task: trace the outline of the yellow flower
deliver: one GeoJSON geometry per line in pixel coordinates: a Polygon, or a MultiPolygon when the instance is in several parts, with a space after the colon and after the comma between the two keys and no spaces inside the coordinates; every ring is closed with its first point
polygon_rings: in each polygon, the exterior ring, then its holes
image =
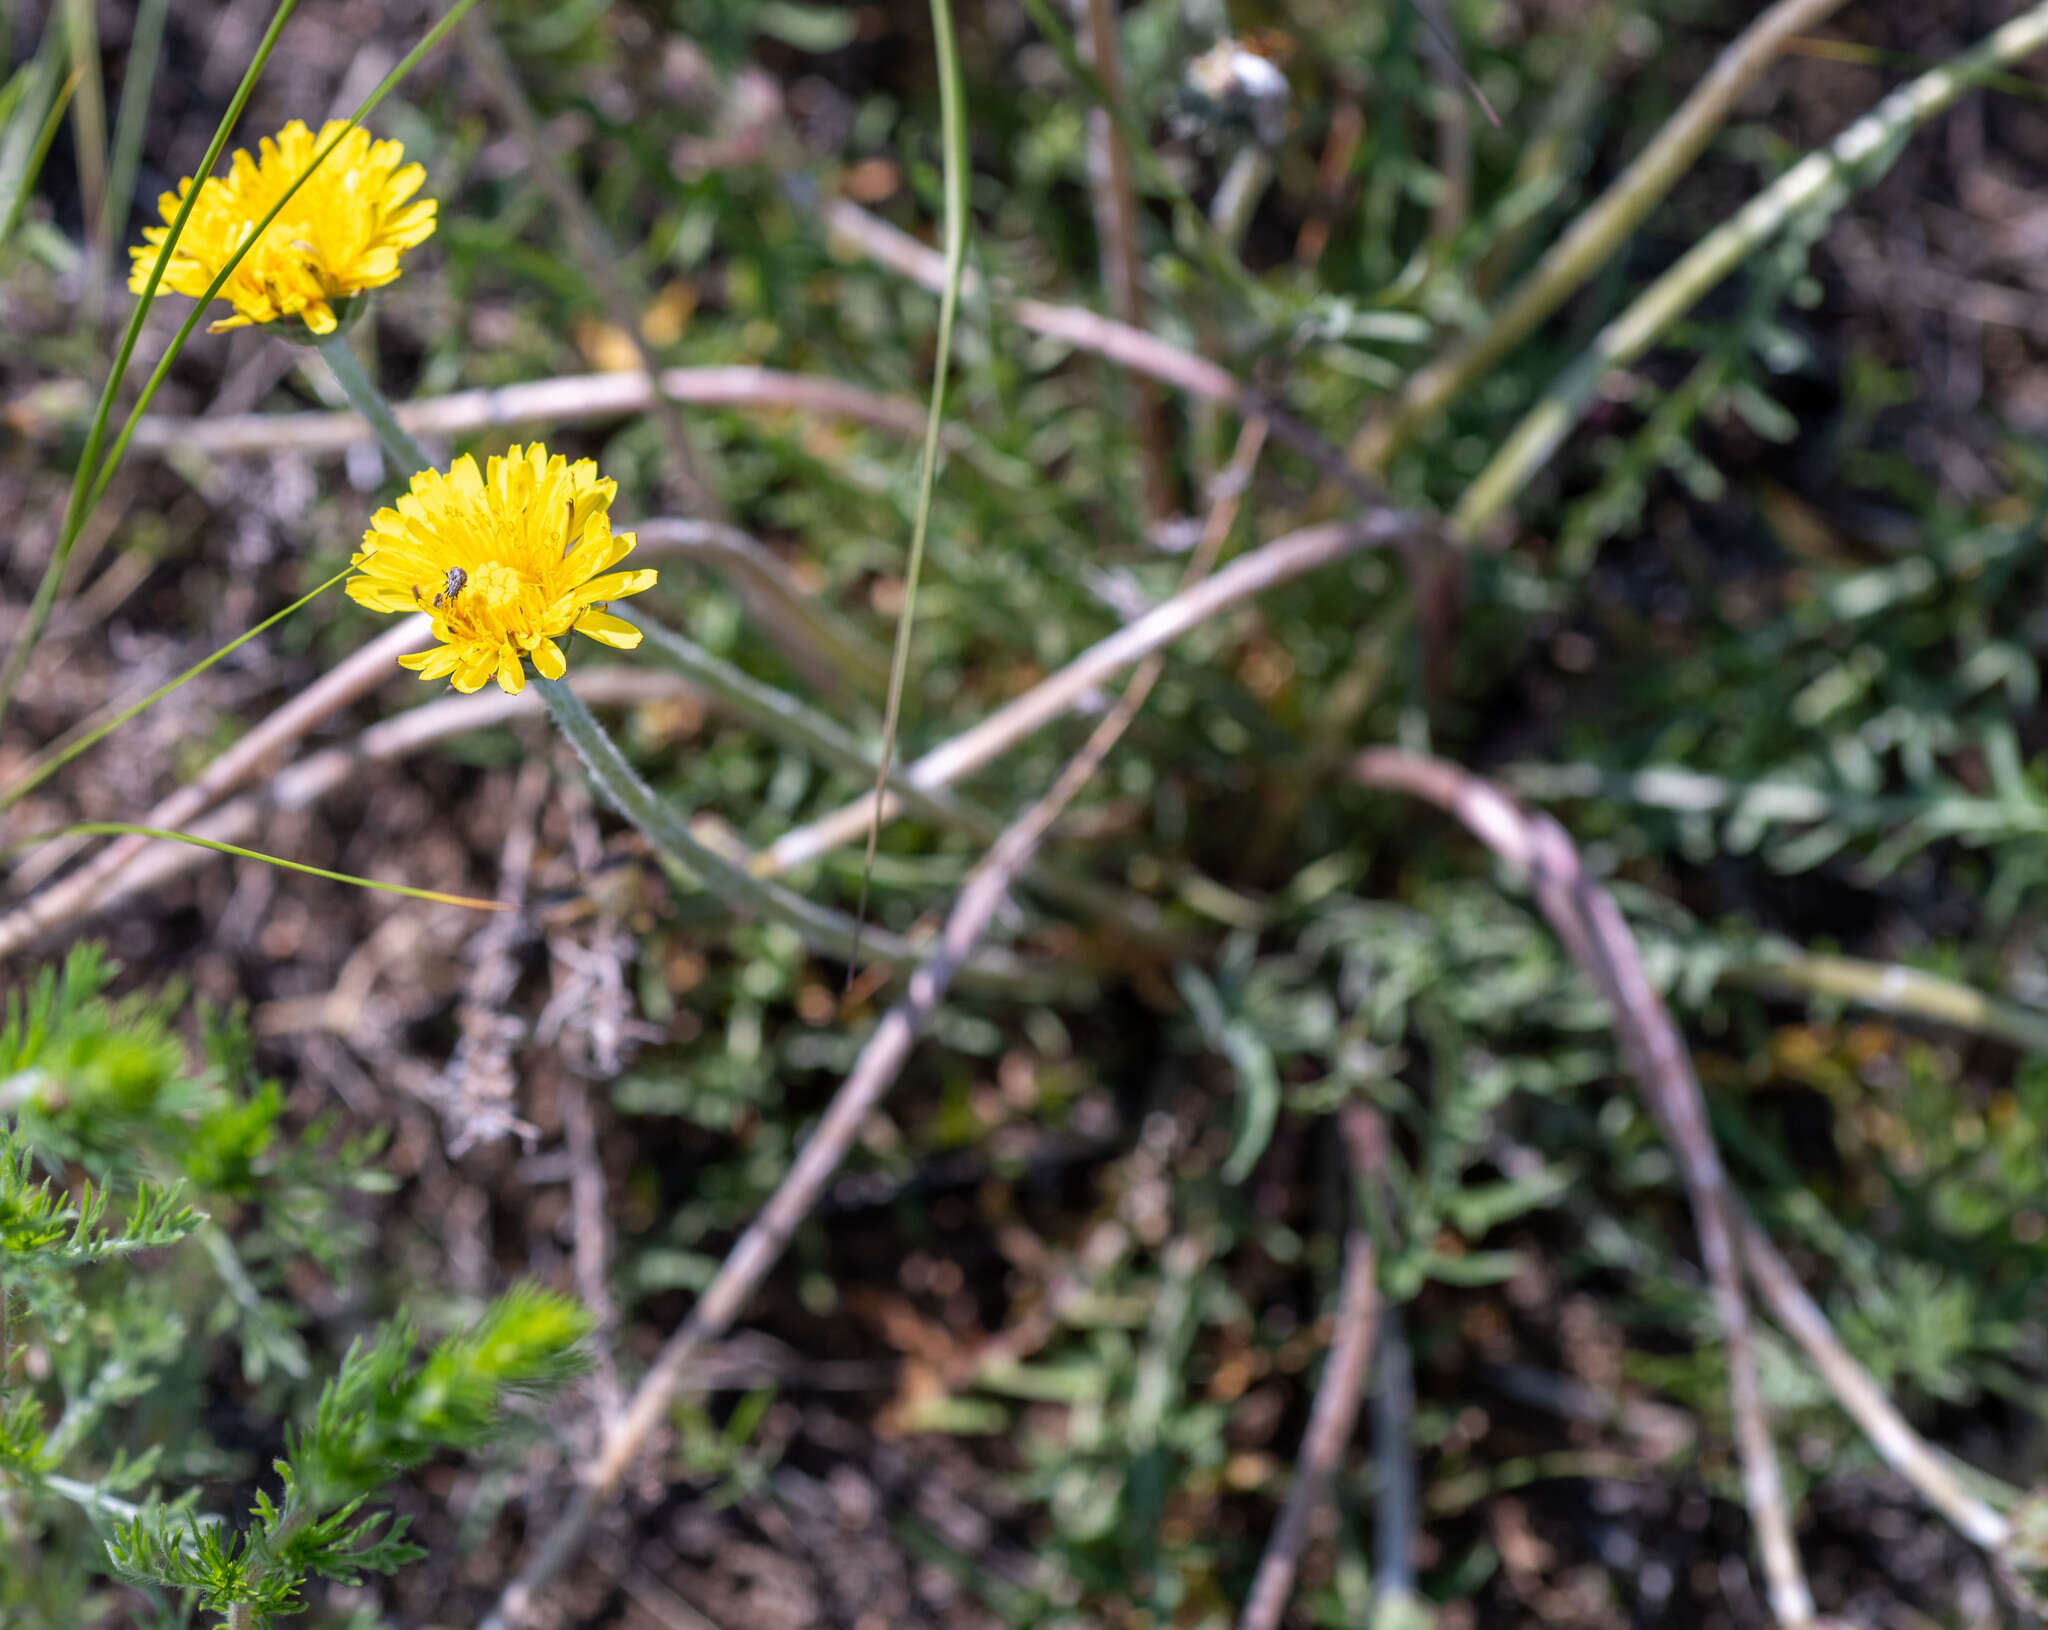
{"type": "Polygon", "coordinates": [[[633,534],[613,535],[608,513],[617,483],[598,478],[593,460],[570,463],[536,443],[491,458],[483,475],[469,455],[457,459],[446,476],[430,469],[414,476],[408,494],[374,516],[346,589],[357,603],[382,612],[427,611],[437,647],[398,659],[428,681],[450,675],[456,690],[473,693],[494,676],[504,692],[517,695],[525,684],[524,655],[546,679],[560,678],[567,664],[555,641],[573,629],[608,645],[629,650],[641,642],[640,630],[599,608],[601,603],[640,592],[656,583],[656,570],[610,571],[636,545],[633,534]]]}
{"type": "MultiPolygon", "coordinates": [[[[316,137],[295,120],[274,137],[261,140],[259,159],[237,149],[227,176],[204,179],[159,286],[198,299],[254,227],[337,134],[341,141],[285,205],[219,290],[236,314],[211,325],[213,331],[295,317],[314,335],[331,334],[339,324],[333,304],[397,279],[400,253],[423,242],[435,229],[436,203],[412,198],[426,178],[422,165],[401,165],[403,147],[395,140],[373,142],[366,130],[329,121],[316,137]]],[[[140,294],[181,202],[194,184],[189,176],[158,201],[165,226],[145,228],[146,245],[132,248],[131,291],[140,294]]]]}

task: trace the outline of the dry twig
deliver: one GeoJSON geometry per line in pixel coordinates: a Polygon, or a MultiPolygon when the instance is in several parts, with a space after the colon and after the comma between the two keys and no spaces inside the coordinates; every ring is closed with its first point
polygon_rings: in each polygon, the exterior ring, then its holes
{"type": "MultiPolygon", "coordinates": [[[[1168,645],[1228,607],[1358,550],[1410,540],[1423,524],[1402,510],[1378,508],[1356,522],[1325,524],[1290,533],[1240,557],[1208,579],[1181,592],[1081,654],[1064,667],[983,720],[907,765],[902,773],[915,785],[929,792],[954,784],[1069,710],[1124,667],[1168,645]]],[[[784,835],[757,856],[753,867],[760,875],[777,875],[863,835],[870,819],[872,795],[867,795],[784,835]]],[[[893,794],[884,800],[883,819],[893,818],[901,806],[893,794]]]]}
{"type": "MultiPolygon", "coordinates": [[[[1147,327],[1147,304],[1140,270],[1139,219],[1130,152],[1122,129],[1106,107],[1094,107],[1088,113],[1089,153],[1097,232],[1102,252],[1104,281],[1112,314],[1119,320],[1142,330],[1147,327]]],[[[1147,519],[1156,526],[1174,510],[1167,438],[1159,397],[1148,379],[1130,381],[1137,419],[1138,443],[1147,519]]],[[[1091,63],[1106,100],[1115,105],[1122,97],[1122,68],[1115,0],[1074,0],[1084,26],[1082,58],[1091,63]]]]}
{"type": "Polygon", "coordinates": [[[1539,906],[1570,953],[1611,1005],[1625,1055],[1678,1163],[1693,1211],[1699,1245],[1727,1352],[1730,1400],[1747,1502],[1766,1576],[1772,1611],[1779,1624],[1797,1627],[1814,1623],[1814,1608],[1799,1559],[1759,1387],[1748,1306],[1742,1286],[1731,1200],[1696,1075],[1676,1025],[1648,979],[1632,934],[1610,894],[1585,874],[1576,850],[1563,828],[1547,815],[1524,813],[1490,784],[1442,760],[1391,750],[1370,750],[1353,761],[1352,776],[1366,786],[1408,792],[1456,816],[1492,850],[1528,876],[1539,906]]]}
{"type": "MultiPolygon", "coordinates": [[[[1238,1630],[1277,1630],[1292,1591],[1300,1557],[1307,1543],[1315,1515],[1324,1505],[1344,1450],[1353,1433],[1366,1382],[1378,1311],[1375,1251],[1360,1196],[1356,1196],[1352,1223],[1346,1231],[1340,1292],[1329,1356],[1316,1392],[1288,1499],[1269,1539],[1238,1623],[1238,1630]]],[[[1357,1185],[1373,1181],[1382,1161],[1383,1128],[1372,1110],[1357,1102],[1346,1105],[1340,1124],[1357,1185]]]]}
{"type": "MultiPolygon", "coordinates": [[[[468,390],[393,406],[400,426],[416,437],[453,439],[526,424],[568,425],[624,417],[649,410],[657,396],[646,375],[637,373],[595,373],[468,390]]],[[[658,376],[661,396],[673,403],[693,406],[788,410],[858,422],[913,438],[923,432],[923,410],[916,403],[875,393],[842,381],[745,365],[664,368],[658,376]]],[[[132,448],[162,452],[174,448],[220,457],[269,453],[337,454],[375,439],[367,423],[353,411],[351,412],[254,413],[208,418],[145,417],[136,428],[132,448]]]]}
{"type": "MultiPolygon", "coordinates": [[[[304,809],[361,775],[366,766],[397,760],[450,737],[541,714],[541,703],[531,692],[515,698],[494,690],[485,695],[445,697],[407,710],[368,728],[347,746],[324,749],[280,770],[260,791],[232,799],[185,829],[197,836],[224,843],[244,843],[278,812],[304,809]]],[[[49,919],[48,929],[100,911],[222,858],[216,852],[166,840],[142,839],[126,858],[100,876],[95,869],[113,858],[120,845],[111,846],[94,866],[62,881],[28,903],[49,919]],[[72,892],[74,881],[96,877],[94,889],[72,892]]],[[[594,707],[672,700],[694,694],[686,684],[665,673],[609,666],[579,675],[578,690],[594,707]]],[[[24,921],[29,906],[0,921],[0,948],[12,949],[48,928],[24,921]]]]}
{"type": "Polygon", "coordinates": [[[2012,1525],[2003,1515],[1965,1488],[1946,1461],[1909,1425],[1876,1381],[1837,1338],[1825,1317],[1756,1222],[1738,1209],[1735,1219],[1750,1275],[1781,1327],[1799,1343],[1842,1405],[1887,1464],[1908,1480],[1927,1502],[1967,1538],[1996,1554],[2011,1536],[2012,1525]]]}
{"type": "MultiPolygon", "coordinates": [[[[1366,510],[1389,508],[1393,500],[1382,487],[1347,464],[1342,453],[1296,417],[1219,365],[1143,329],[1080,307],[1056,305],[1029,297],[1014,297],[1000,284],[993,291],[1009,316],[1023,327],[1204,400],[1231,406],[1246,418],[1265,418],[1273,437],[1312,462],[1333,487],[1345,489],[1366,510]]],[[[945,257],[849,201],[835,198],[821,207],[827,231],[845,245],[935,293],[946,285],[945,257]]],[[[961,298],[972,301],[991,291],[972,268],[962,277],[961,298]]]]}

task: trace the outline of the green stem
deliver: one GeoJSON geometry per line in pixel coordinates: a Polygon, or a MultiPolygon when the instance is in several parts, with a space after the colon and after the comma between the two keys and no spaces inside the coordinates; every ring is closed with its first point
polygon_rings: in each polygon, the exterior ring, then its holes
{"type": "Polygon", "coordinates": [[[1370,472],[1381,472],[1417,429],[1435,417],[1552,314],[1603,265],[1689,168],[1747,88],[1775,61],[1788,38],[1823,21],[1843,0],[1779,0],[1731,46],[1621,177],[1573,222],[1475,339],[1410,378],[1391,417],[1370,421],[1349,452],[1353,463],[1370,472]]]}
{"type": "Polygon", "coordinates": [[[852,943],[846,954],[856,973],[869,883],[878,846],[883,796],[888,783],[906,679],[919,585],[933,503],[954,328],[963,278],[968,227],[969,153],[961,69],[949,0],[930,0],[941,95],[945,268],[933,374],[912,536],[905,573],[903,604],[895,639],[876,771],[874,817],[870,827],[852,943]]]}
{"type": "Polygon", "coordinates": [[[1972,49],[1893,92],[1824,148],[1812,152],[1689,251],[1600,333],[1590,348],[1533,407],[1466,492],[1452,519],[1457,536],[1468,540],[1508,505],[1561,445],[1608,373],[1635,362],[1688,310],[1802,212],[1837,208],[1851,188],[1869,184],[1886,170],[1907,135],[1943,111],[1988,74],[2048,43],[2048,4],[2038,5],[2009,22],[1972,49]]]}
{"type": "MultiPolygon", "coordinates": [[[[680,635],[643,617],[637,619],[650,655],[702,689],[748,725],[813,756],[822,764],[860,776],[873,776],[876,762],[850,731],[802,701],[739,670],[680,635]]],[[[1024,875],[1046,896],[1115,923],[1137,942],[1163,941],[1158,909],[1141,896],[1126,895],[1035,862],[1024,875]]],[[[994,843],[1002,828],[996,816],[947,792],[922,789],[900,769],[892,769],[886,783],[906,809],[942,827],[963,832],[984,844],[994,843]]]]}
{"type": "Polygon", "coordinates": [[[1749,987],[1838,999],[1907,1017],[1922,1018],[2004,1041],[2022,1051],[2048,1056],[2048,1015],[1911,966],[1788,950],[1762,960],[1737,964],[1723,970],[1722,978],[1749,987]]]}
{"type": "Polygon", "coordinates": [[[436,467],[434,460],[399,422],[389,403],[371,380],[350,345],[345,332],[339,329],[319,340],[315,347],[337,380],[352,408],[367,422],[393,468],[392,473],[403,484],[413,474],[436,467]]]}
{"type": "MultiPolygon", "coordinates": [[[[577,753],[602,798],[640,830],[667,865],[682,871],[732,908],[785,924],[816,950],[847,960],[859,946],[900,969],[915,966],[922,958],[918,949],[898,936],[871,930],[859,936],[853,919],[757,876],[700,841],[690,830],[686,818],[661,799],[636,773],[618,746],[563,680],[535,679],[537,687],[554,720],[577,753]]],[[[981,983],[1015,991],[1020,985],[1042,987],[1043,981],[1027,977],[1013,958],[984,960],[980,973],[981,983]]]]}

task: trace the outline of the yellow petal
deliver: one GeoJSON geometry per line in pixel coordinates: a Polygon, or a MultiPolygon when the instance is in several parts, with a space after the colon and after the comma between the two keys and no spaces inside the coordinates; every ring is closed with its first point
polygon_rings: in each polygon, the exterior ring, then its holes
{"type": "Polygon", "coordinates": [[[559,680],[566,670],[566,658],[552,639],[543,638],[535,646],[532,653],[536,669],[545,679],[559,680]]]}
{"type": "Polygon", "coordinates": [[[437,679],[452,673],[458,664],[458,652],[451,646],[441,645],[424,652],[403,655],[398,659],[401,665],[418,671],[423,680],[437,679]]]}
{"type": "Polygon", "coordinates": [[[659,573],[651,568],[614,573],[582,584],[577,591],[578,598],[586,603],[611,600],[625,597],[641,592],[654,585],[659,573]]]}
{"type": "Polygon", "coordinates": [[[608,645],[621,649],[633,649],[641,643],[642,635],[638,629],[618,618],[596,610],[583,612],[574,625],[575,630],[608,645]]]}

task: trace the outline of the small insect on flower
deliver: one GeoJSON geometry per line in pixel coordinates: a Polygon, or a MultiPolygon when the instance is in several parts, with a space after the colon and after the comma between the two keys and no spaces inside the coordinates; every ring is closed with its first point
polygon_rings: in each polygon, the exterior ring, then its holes
{"type": "Polygon", "coordinates": [[[428,611],[435,647],[398,659],[427,680],[449,677],[457,690],[472,693],[492,678],[511,695],[524,689],[526,657],[546,679],[561,678],[567,661],[556,641],[574,630],[616,648],[631,649],[641,642],[639,629],[602,609],[604,603],[644,591],[657,581],[654,569],[613,571],[635,545],[633,534],[612,534],[608,513],[617,483],[599,478],[593,461],[570,463],[536,442],[490,458],[483,472],[469,455],[458,459],[446,474],[431,470],[414,475],[408,494],[374,516],[346,590],[360,605],[382,612],[428,611]]]}
{"type": "MultiPolygon", "coordinates": [[[[161,287],[200,298],[253,229],[332,142],[333,148],[286,202],[218,291],[235,314],[211,325],[214,331],[293,318],[315,337],[335,332],[352,297],[396,280],[401,253],[426,240],[435,230],[436,203],[413,197],[426,178],[422,165],[402,165],[403,146],[395,140],[373,141],[367,130],[329,121],[316,136],[299,120],[259,143],[259,157],[237,149],[226,176],[205,178],[165,268],[161,287]]],[[[145,245],[132,247],[131,292],[141,293],[180,204],[195,184],[189,176],[158,201],[164,225],[144,229],[145,245]]]]}

